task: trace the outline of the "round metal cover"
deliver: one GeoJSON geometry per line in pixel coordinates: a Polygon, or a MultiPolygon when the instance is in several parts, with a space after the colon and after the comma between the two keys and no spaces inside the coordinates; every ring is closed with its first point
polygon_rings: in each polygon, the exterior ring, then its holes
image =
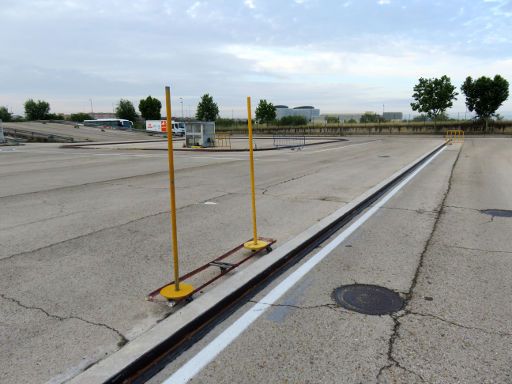
{"type": "Polygon", "coordinates": [[[387,288],[375,285],[357,284],[345,285],[334,290],[333,295],[336,302],[342,307],[352,311],[370,315],[382,315],[394,313],[402,309],[404,302],[402,298],[395,292],[387,288]]]}

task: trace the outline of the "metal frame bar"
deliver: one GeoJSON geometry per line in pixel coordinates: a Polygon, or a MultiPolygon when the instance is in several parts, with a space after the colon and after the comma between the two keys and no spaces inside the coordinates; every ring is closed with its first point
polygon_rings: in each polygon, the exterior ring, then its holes
{"type": "MultiPolygon", "coordinates": [[[[267,247],[257,251],[252,252],[247,256],[237,263],[233,263],[229,268],[221,268],[217,265],[210,264],[216,262],[223,260],[239,251],[239,250],[244,249],[244,242],[231,250],[211,261],[190,272],[179,277],[179,281],[184,281],[209,268],[220,268],[220,274],[211,279],[194,289],[192,295],[209,285],[218,279],[247,261],[251,258],[262,253],[264,251],[268,251],[276,241],[275,239],[265,238],[258,238],[261,240],[268,242],[267,247]]],[[[168,285],[174,284],[174,280],[147,294],[147,300],[152,301],[159,295],[162,288],[168,285]]]]}

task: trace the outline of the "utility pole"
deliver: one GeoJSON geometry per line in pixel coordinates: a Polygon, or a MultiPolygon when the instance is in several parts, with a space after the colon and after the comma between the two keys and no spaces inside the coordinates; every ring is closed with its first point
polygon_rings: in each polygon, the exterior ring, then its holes
{"type": "Polygon", "coordinates": [[[93,103],[92,98],[88,99],[90,100],[91,114],[93,114],[94,113],[93,108],[93,103]]]}
{"type": "Polygon", "coordinates": [[[181,116],[182,120],[184,119],[183,106],[183,99],[182,97],[178,98],[180,99],[181,107],[181,116]]]}

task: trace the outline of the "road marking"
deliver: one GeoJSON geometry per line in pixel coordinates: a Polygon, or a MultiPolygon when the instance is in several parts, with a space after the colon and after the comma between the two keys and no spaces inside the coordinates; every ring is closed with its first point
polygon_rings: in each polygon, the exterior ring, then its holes
{"type": "Polygon", "coordinates": [[[435,154],[417,169],[408,176],[389,192],[375,205],[368,209],[365,213],[334,239],[275,287],[263,298],[253,306],[231,325],[188,361],[164,381],[163,384],[171,384],[186,383],[198,373],[240,335],[273,304],[278,300],[303,277],[308,273],[319,263],[371,217],[411,180],[443,151],[447,147],[444,147],[435,154]]]}

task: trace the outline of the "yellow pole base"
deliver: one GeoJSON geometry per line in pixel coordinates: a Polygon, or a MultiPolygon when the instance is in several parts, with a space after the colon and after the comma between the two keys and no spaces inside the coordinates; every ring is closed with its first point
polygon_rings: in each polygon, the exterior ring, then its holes
{"type": "Polygon", "coordinates": [[[176,290],[175,284],[170,284],[166,286],[160,290],[160,295],[170,300],[174,300],[176,301],[187,298],[189,296],[193,293],[194,289],[192,285],[179,282],[179,290],[176,290]]]}
{"type": "Polygon", "coordinates": [[[255,243],[254,240],[249,241],[245,243],[244,244],[244,248],[254,251],[257,251],[267,247],[269,244],[268,242],[258,239],[255,243]]]}

